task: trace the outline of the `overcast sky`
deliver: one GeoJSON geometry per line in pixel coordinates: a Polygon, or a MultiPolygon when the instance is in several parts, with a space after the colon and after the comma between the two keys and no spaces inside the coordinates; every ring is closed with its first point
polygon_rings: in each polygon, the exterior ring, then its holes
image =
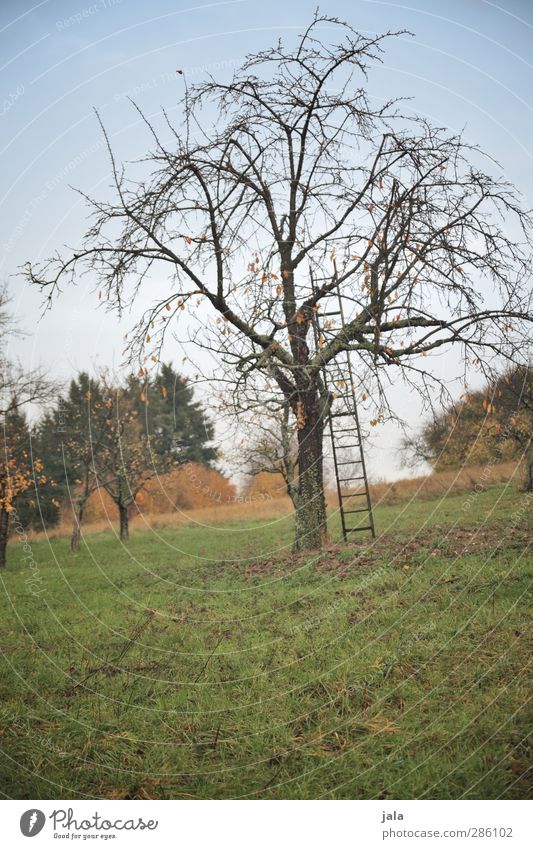
{"type": "MultiPolygon", "coordinates": [[[[213,3],[173,0],[43,0],[35,5],[22,0],[2,0],[0,14],[2,70],[1,203],[2,228],[1,273],[14,295],[14,309],[29,337],[15,344],[16,353],[27,364],[39,362],[62,380],[75,371],[98,363],[118,366],[122,360],[123,338],[135,316],[125,316],[122,322],[102,309],[88,279],[64,294],[41,320],[41,296],[12,276],[21,262],[42,259],[64,244],[75,244],[85,226],[85,208],[69,184],[95,195],[107,192],[109,168],[93,109],[98,107],[120,160],[136,158],[151,144],[127,98],[132,96],[148,115],[158,115],[162,106],[175,117],[184,81],[174,72],[182,68],[192,83],[207,74],[226,79],[247,53],[268,47],[281,36],[289,41],[310,21],[317,1],[241,0],[213,3]]],[[[526,205],[532,206],[533,72],[533,1],[503,0],[497,4],[483,0],[415,0],[409,3],[375,0],[327,0],[320,11],[343,18],[365,34],[406,28],[416,35],[391,42],[383,64],[371,70],[369,94],[378,101],[395,96],[412,96],[411,108],[441,126],[465,130],[466,138],[497,158],[505,175],[523,191],[526,205]]],[[[386,426],[369,458],[372,476],[395,477],[402,473],[397,460],[398,433],[386,426]]],[[[397,391],[395,403],[414,426],[420,421],[417,402],[397,391]]],[[[435,359],[435,369],[450,375],[458,363],[448,356],[435,359]]],[[[166,355],[180,365],[183,352],[167,347],[166,355]]]]}

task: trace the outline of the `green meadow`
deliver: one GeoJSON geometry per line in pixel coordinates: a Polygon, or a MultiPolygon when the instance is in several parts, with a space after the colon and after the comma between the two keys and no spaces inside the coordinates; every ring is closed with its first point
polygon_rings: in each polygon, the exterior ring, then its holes
{"type": "Polygon", "coordinates": [[[150,530],[134,527],[129,543],[122,544],[112,530],[85,536],[80,553],[70,554],[67,538],[30,541],[33,567],[19,539],[10,541],[7,568],[1,573],[3,609],[0,626],[2,708],[0,786],[4,798],[246,798],[425,799],[526,798],[531,794],[532,774],[528,735],[531,727],[528,632],[533,500],[512,486],[496,486],[474,493],[376,508],[377,541],[356,534],[348,544],[339,544],[336,518],[331,519],[331,544],[322,553],[295,556],[291,553],[292,521],[288,518],[150,530]]]}

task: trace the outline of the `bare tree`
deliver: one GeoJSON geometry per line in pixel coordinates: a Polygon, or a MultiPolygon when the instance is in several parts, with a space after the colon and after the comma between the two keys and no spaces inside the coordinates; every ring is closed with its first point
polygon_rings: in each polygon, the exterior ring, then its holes
{"type": "Polygon", "coordinates": [[[105,490],[117,506],[119,514],[119,536],[122,541],[129,539],[129,518],[137,496],[150,480],[173,467],[174,458],[169,454],[164,460],[156,449],[157,436],[151,436],[144,431],[137,407],[128,391],[122,388],[113,386],[106,382],[104,386],[105,403],[108,413],[105,429],[97,451],[93,456],[95,478],[99,486],[105,490]]]}
{"type": "Polygon", "coordinates": [[[315,17],[293,48],[278,45],[248,58],[229,84],[209,81],[187,91],[183,101],[184,126],[175,129],[164,113],[166,139],[146,120],[154,145],[143,165],[150,173],[126,178],[109,147],[116,199],[104,202],[87,198],[95,217],[80,250],[25,269],[29,280],[46,288],[49,299],[84,266],[96,274],[104,298],[118,310],[135,298],[156,266],[168,271],[171,281],[132,335],[140,356],[151,356],[167,328],[200,300],[199,331],[192,337],[235,368],[241,383],[258,370],[277,385],[296,419],[298,444],[298,507],[296,517],[296,547],[319,547],[327,528],[322,463],[323,424],[330,400],[320,383],[321,370],[345,351],[353,352],[356,378],[374,398],[379,417],[388,414],[387,383],[401,381],[427,399],[433,381],[429,352],[456,345],[466,365],[477,362],[486,373],[502,357],[515,362],[531,339],[532,299],[529,271],[532,219],[494,162],[465,140],[420,118],[402,115],[401,102],[378,103],[364,90],[368,67],[381,58],[385,41],[395,34],[365,36],[335,18],[315,17]],[[343,328],[331,324],[315,344],[312,329],[317,313],[338,290],[345,303],[346,322],[343,328]]]}
{"type": "Polygon", "coordinates": [[[9,311],[10,297],[6,287],[0,287],[0,419],[31,403],[40,403],[48,401],[56,388],[56,384],[51,380],[44,369],[40,367],[30,369],[22,367],[18,361],[9,355],[7,348],[8,343],[11,339],[25,335],[19,328],[16,321],[9,311]]]}
{"type": "Polygon", "coordinates": [[[255,476],[262,473],[281,476],[286,493],[290,498],[296,511],[298,503],[298,487],[297,464],[298,451],[296,423],[289,402],[282,397],[278,402],[271,397],[268,401],[259,397],[250,399],[250,391],[247,395],[248,402],[247,409],[243,410],[241,394],[238,409],[227,403],[222,404],[223,414],[228,415],[239,435],[236,448],[229,459],[233,468],[239,469],[249,476],[255,476]]]}

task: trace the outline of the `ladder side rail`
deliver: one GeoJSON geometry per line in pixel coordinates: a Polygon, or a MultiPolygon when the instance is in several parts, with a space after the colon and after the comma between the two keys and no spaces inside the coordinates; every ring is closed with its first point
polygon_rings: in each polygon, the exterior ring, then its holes
{"type": "MultiPolygon", "coordinates": [[[[364,455],[362,437],[357,407],[357,402],[354,383],[352,366],[350,356],[347,350],[346,355],[350,383],[350,387],[353,397],[353,405],[355,422],[356,424],[357,436],[360,446],[361,465],[364,478],[366,494],[366,498],[370,524],[373,538],[375,538],[375,527],[366,466],[364,455]]],[[[343,303],[339,289],[337,289],[337,295],[341,317],[341,321],[343,328],[345,324],[343,303]]]]}

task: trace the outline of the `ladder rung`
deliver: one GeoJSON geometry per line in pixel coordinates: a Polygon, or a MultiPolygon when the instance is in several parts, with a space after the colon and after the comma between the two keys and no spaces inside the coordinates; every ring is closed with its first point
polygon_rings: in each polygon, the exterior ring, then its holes
{"type": "Polygon", "coordinates": [[[345,528],[345,533],[370,530],[371,531],[373,530],[372,526],[368,525],[370,526],[359,526],[352,528],[345,528]]]}
{"type": "Polygon", "coordinates": [[[360,442],[355,444],[345,445],[338,445],[337,448],[339,450],[347,450],[356,448],[360,449],[362,447],[360,442]]]}
{"type": "MultiPolygon", "coordinates": [[[[352,459],[354,460],[338,461],[337,461],[336,465],[339,466],[343,466],[355,464],[361,464],[363,460],[352,459]]],[[[354,480],[353,476],[350,480],[354,480]]]]}
{"type": "Polygon", "coordinates": [[[344,508],[343,512],[345,515],[357,513],[368,512],[368,508],[366,507],[362,507],[364,508],[359,508],[351,510],[345,510],[344,508]]]}
{"type": "Polygon", "coordinates": [[[336,418],[350,416],[354,419],[354,412],[352,411],[342,411],[344,412],[340,412],[330,413],[331,418],[336,418]]]}

